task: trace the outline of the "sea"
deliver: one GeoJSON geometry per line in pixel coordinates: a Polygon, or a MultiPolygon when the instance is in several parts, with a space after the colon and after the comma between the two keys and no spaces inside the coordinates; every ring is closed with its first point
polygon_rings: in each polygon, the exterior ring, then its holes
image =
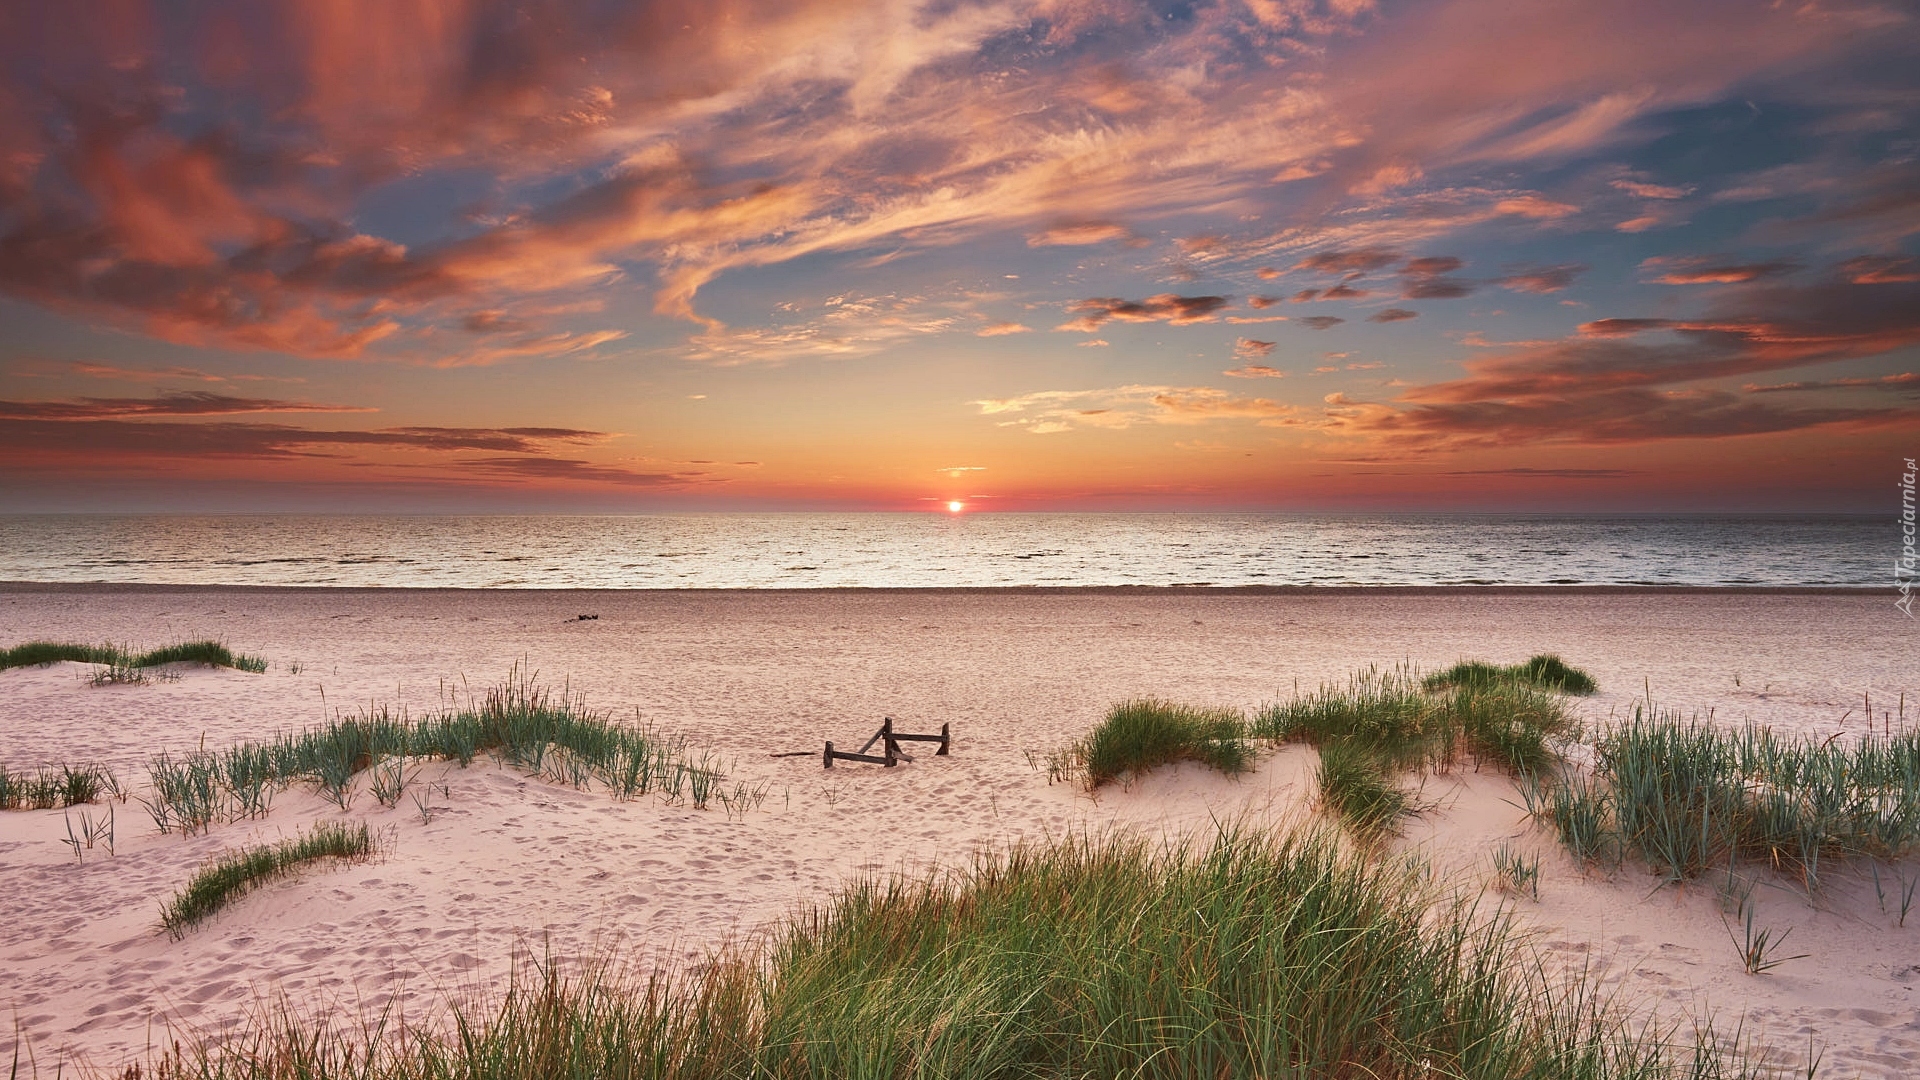
{"type": "Polygon", "coordinates": [[[538,589],[754,589],[1138,586],[1502,586],[1591,585],[1892,587],[1900,536],[1892,518],[1842,515],[1555,516],[1551,515],[1036,514],[722,513],[602,516],[0,515],[0,581],[335,587],[538,589]]]}

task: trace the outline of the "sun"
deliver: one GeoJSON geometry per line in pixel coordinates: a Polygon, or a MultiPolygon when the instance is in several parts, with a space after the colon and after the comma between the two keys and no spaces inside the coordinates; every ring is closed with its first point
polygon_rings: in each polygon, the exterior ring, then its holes
{"type": "Polygon", "coordinates": [[[965,508],[965,502],[958,500],[952,500],[947,502],[946,506],[950,513],[959,513],[965,508]]]}

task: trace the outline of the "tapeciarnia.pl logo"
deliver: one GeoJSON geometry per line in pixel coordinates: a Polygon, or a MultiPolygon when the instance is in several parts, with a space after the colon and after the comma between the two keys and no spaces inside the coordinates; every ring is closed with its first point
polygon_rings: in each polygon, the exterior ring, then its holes
{"type": "Polygon", "coordinates": [[[1915,495],[1916,461],[1912,458],[1906,458],[1900,486],[1902,495],[1900,522],[1902,539],[1900,555],[1896,560],[1896,587],[1900,597],[1894,603],[1907,617],[1913,618],[1913,583],[1920,570],[1920,556],[1916,556],[1916,518],[1915,495]]]}

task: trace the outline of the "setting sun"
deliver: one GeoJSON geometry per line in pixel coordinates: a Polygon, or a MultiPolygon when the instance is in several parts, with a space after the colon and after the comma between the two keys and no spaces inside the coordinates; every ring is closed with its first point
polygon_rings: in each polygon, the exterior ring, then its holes
{"type": "Polygon", "coordinates": [[[946,508],[951,513],[960,513],[964,508],[964,502],[957,500],[947,501],[946,508]]]}

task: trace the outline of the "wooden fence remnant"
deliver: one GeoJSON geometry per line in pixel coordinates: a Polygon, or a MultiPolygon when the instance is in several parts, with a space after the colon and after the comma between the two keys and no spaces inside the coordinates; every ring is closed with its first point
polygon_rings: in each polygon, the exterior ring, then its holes
{"type": "Polygon", "coordinates": [[[903,742],[929,742],[938,744],[935,756],[949,756],[951,741],[949,724],[943,723],[939,734],[913,734],[893,731],[893,718],[886,717],[880,729],[857,752],[837,751],[831,741],[826,741],[823,756],[823,767],[831,769],[835,760],[861,762],[893,767],[901,760],[911,762],[915,759],[898,745],[903,742]],[[878,755],[869,753],[877,742],[882,744],[882,753],[878,755]]]}

